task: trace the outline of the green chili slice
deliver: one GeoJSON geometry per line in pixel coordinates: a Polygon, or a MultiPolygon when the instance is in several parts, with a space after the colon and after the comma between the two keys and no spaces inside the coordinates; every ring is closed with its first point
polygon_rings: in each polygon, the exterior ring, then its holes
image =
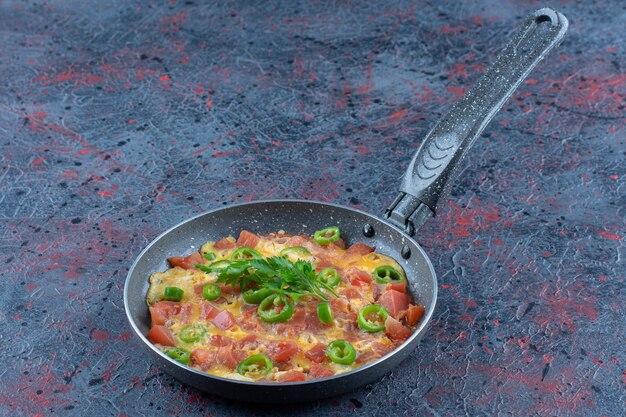
{"type": "Polygon", "coordinates": [[[164,290],[164,294],[163,298],[164,300],[173,301],[181,301],[183,297],[184,291],[181,289],[177,287],[166,287],[164,290]]]}
{"type": "Polygon", "coordinates": [[[329,344],[326,350],[327,355],[332,362],[344,365],[351,365],[355,361],[357,353],[355,349],[352,344],[347,341],[343,340],[335,340],[329,344]]]}
{"type": "Polygon", "coordinates": [[[175,360],[180,363],[187,365],[190,361],[190,352],[184,349],[178,348],[169,348],[163,351],[169,357],[175,360]]]}
{"type": "Polygon", "coordinates": [[[357,318],[358,327],[367,332],[374,333],[385,329],[385,322],[389,314],[386,308],[376,304],[372,304],[362,308],[359,312],[357,318]]]}
{"type": "Polygon", "coordinates": [[[202,338],[206,333],[206,329],[204,326],[197,324],[193,324],[185,327],[181,330],[178,336],[183,342],[187,343],[191,343],[196,342],[202,338]]]}
{"type": "Polygon", "coordinates": [[[285,256],[292,253],[297,254],[310,255],[310,251],[306,248],[302,246],[292,246],[294,247],[289,247],[285,248],[280,252],[279,256],[285,256]]]}
{"type": "Polygon", "coordinates": [[[338,227],[329,227],[315,232],[313,237],[314,241],[321,245],[326,245],[332,242],[337,241],[340,237],[340,231],[338,227]]]}
{"type": "Polygon", "coordinates": [[[227,267],[232,263],[228,260],[221,260],[212,263],[208,265],[196,264],[194,267],[206,273],[217,272],[218,272],[227,267]]]}
{"type": "Polygon", "coordinates": [[[328,302],[322,302],[317,305],[317,309],[318,317],[321,322],[325,324],[330,324],[333,320],[333,318],[332,311],[328,302]]]}
{"type": "Polygon", "coordinates": [[[263,257],[260,252],[248,247],[242,246],[234,251],[231,255],[230,258],[231,261],[236,261],[246,259],[262,259],[263,257]]]}
{"type": "Polygon", "coordinates": [[[340,281],[340,275],[335,269],[331,268],[324,268],[317,274],[317,278],[322,282],[331,287],[334,287],[338,285],[340,281]]]}
{"type": "Polygon", "coordinates": [[[256,354],[251,356],[239,363],[237,367],[237,372],[244,376],[255,378],[267,375],[272,370],[273,366],[271,361],[266,355],[262,354],[256,354]]]}
{"type": "Polygon", "coordinates": [[[294,306],[292,300],[287,296],[283,294],[275,294],[270,295],[263,299],[259,305],[257,312],[260,318],[264,321],[270,323],[275,323],[284,322],[291,318],[294,313],[294,306]]]}
{"type": "Polygon", "coordinates": [[[268,288],[262,287],[260,288],[251,288],[243,292],[242,295],[245,302],[249,304],[259,304],[266,298],[274,292],[268,288]]]}
{"type": "Polygon", "coordinates": [[[377,283],[382,284],[393,283],[398,282],[402,282],[406,281],[404,274],[396,269],[388,265],[384,265],[376,268],[373,274],[375,279],[377,283]]]}
{"type": "Polygon", "coordinates": [[[204,258],[210,261],[216,259],[216,255],[214,253],[208,252],[203,255],[204,258]]]}
{"type": "Polygon", "coordinates": [[[203,288],[202,295],[203,293],[203,298],[209,301],[212,301],[218,299],[221,295],[221,288],[217,285],[213,283],[208,283],[210,284],[206,284],[203,288]]]}

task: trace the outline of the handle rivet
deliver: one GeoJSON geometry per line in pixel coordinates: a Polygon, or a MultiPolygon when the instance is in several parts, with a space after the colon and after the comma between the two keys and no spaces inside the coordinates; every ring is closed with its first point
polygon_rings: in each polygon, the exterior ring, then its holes
{"type": "Polygon", "coordinates": [[[364,235],[365,236],[370,238],[374,236],[375,235],[375,231],[373,227],[368,223],[364,225],[362,231],[364,235]]]}
{"type": "Polygon", "coordinates": [[[409,259],[411,255],[411,249],[406,245],[405,244],[401,250],[401,254],[402,258],[407,259],[409,259]]]}

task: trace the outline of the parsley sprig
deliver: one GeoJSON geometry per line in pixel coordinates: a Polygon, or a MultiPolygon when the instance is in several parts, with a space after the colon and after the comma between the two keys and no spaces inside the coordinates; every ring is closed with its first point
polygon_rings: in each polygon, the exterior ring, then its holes
{"type": "Polygon", "coordinates": [[[301,298],[308,296],[313,296],[323,300],[329,300],[329,294],[339,297],[332,287],[318,279],[314,266],[311,262],[302,260],[292,262],[284,257],[278,256],[261,259],[244,259],[232,262],[228,266],[218,269],[203,265],[196,265],[197,268],[205,272],[216,272],[218,276],[217,282],[223,283],[233,286],[238,285],[242,291],[252,286],[265,287],[277,293],[286,295],[293,299],[294,303],[298,303],[301,298]]]}

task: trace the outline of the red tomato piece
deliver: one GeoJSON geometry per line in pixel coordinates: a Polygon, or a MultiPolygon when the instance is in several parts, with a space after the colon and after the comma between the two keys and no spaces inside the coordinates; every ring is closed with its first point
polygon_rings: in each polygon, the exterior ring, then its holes
{"type": "Polygon", "coordinates": [[[227,330],[231,328],[235,323],[235,319],[233,315],[227,310],[223,310],[214,317],[212,322],[215,326],[221,330],[227,330]]]}
{"type": "Polygon", "coordinates": [[[326,359],[327,356],[326,351],[326,344],[318,343],[306,352],[305,353],[305,357],[315,363],[323,363],[326,359]]]}
{"type": "Polygon", "coordinates": [[[356,299],[363,298],[363,296],[361,292],[357,289],[353,287],[344,288],[342,294],[348,299],[356,299]]]}
{"type": "Polygon", "coordinates": [[[392,339],[396,341],[403,341],[407,339],[413,332],[397,320],[390,316],[389,316],[385,322],[385,334],[392,339]]]}
{"type": "Polygon", "coordinates": [[[374,248],[359,242],[352,245],[346,250],[346,255],[350,255],[354,254],[365,255],[370,253],[374,251],[374,248]]]}
{"type": "Polygon", "coordinates": [[[159,301],[149,308],[150,310],[152,321],[152,325],[164,325],[167,320],[171,317],[179,313],[181,306],[179,303],[171,301],[159,301]]]}
{"type": "Polygon", "coordinates": [[[288,340],[285,340],[278,343],[269,350],[268,355],[272,360],[273,362],[278,363],[285,362],[292,358],[296,354],[298,353],[300,349],[296,343],[288,340]]]}
{"type": "Polygon", "coordinates": [[[304,244],[309,242],[309,240],[304,236],[300,235],[298,236],[293,236],[288,239],[286,243],[287,248],[288,247],[295,246],[303,246],[304,244]]]}
{"type": "Polygon", "coordinates": [[[230,338],[225,336],[217,335],[212,335],[210,339],[212,345],[217,347],[230,346],[233,344],[233,340],[230,338]]]}
{"type": "Polygon", "coordinates": [[[360,286],[364,283],[370,283],[373,281],[371,275],[357,268],[353,267],[346,272],[346,279],[348,279],[352,285],[360,286]]]}
{"type": "Polygon", "coordinates": [[[334,372],[325,366],[318,363],[313,362],[311,365],[309,372],[309,377],[313,379],[317,379],[322,378],[333,376],[335,375],[334,372]]]}
{"type": "Polygon", "coordinates": [[[250,334],[240,339],[236,342],[237,349],[242,350],[246,349],[251,350],[255,349],[261,344],[262,340],[258,338],[258,336],[254,334],[250,334]]]}
{"type": "Polygon", "coordinates": [[[418,323],[421,319],[425,313],[425,309],[423,306],[415,305],[410,304],[406,314],[406,319],[408,324],[410,325],[414,325],[418,323]]]}
{"type": "Polygon", "coordinates": [[[377,303],[386,308],[389,312],[392,317],[397,318],[399,313],[403,310],[407,309],[409,305],[410,300],[410,296],[404,293],[394,290],[385,290],[382,294],[377,301],[377,303]]]}
{"type": "Polygon", "coordinates": [[[191,353],[191,362],[195,365],[206,371],[214,364],[216,363],[216,352],[208,349],[194,349],[191,353]]]}
{"type": "Polygon", "coordinates": [[[386,285],[385,290],[393,290],[405,293],[407,292],[407,283],[405,282],[398,282],[396,283],[390,283],[386,285]]]}
{"type": "Polygon", "coordinates": [[[278,375],[276,379],[277,381],[282,382],[292,382],[303,381],[307,379],[305,374],[303,372],[295,370],[291,370],[278,375]]]}
{"type": "Polygon", "coordinates": [[[240,246],[245,246],[251,248],[255,248],[259,241],[260,241],[260,237],[257,235],[253,233],[246,231],[247,230],[242,230],[237,241],[237,245],[240,246]]]}
{"type": "Polygon", "coordinates": [[[201,301],[200,306],[201,310],[201,314],[200,315],[202,319],[209,321],[213,319],[219,312],[220,310],[218,309],[213,305],[207,301],[201,301]]]}
{"type": "Polygon", "coordinates": [[[190,321],[192,309],[192,304],[190,303],[183,303],[181,306],[179,314],[180,319],[182,324],[188,324],[190,321]]]}
{"type": "Polygon", "coordinates": [[[223,238],[215,243],[214,246],[217,249],[231,249],[235,247],[235,242],[232,240],[228,238],[223,238]]]}
{"type": "Polygon", "coordinates": [[[185,269],[195,269],[193,265],[203,263],[203,257],[198,251],[186,257],[172,257],[168,258],[168,262],[174,267],[179,267],[185,269]]]}
{"type": "Polygon", "coordinates": [[[224,346],[219,348],[216,358],[218,364],[221,364],[233,369],[238,365],[240,361],[240,357],[239,352],[234,350],[232,346],[224,346]]]}
{"type": "Polygon", "coordinates": [[[151,328],[147,335],[148,340],[155,344],[160,344],[166,346],[175,346],[174,339],[171,331],[164,326],[156,325],[151,328]]]}

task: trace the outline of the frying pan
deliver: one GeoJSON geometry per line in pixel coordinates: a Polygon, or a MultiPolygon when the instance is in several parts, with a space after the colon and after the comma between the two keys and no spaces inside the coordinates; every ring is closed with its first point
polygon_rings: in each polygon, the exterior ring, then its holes
{"type": "Polygon", "coordinates": [[[146,247],[129,270],[124,289],[124,301],[127,317],[133,330],[141,340],[152,360],[168,373],[182,381],[203,391],[234,399],[271,403],[299,402],[337,395],[378,379],[405,359],[416,347],[429,326],[435,308],[438,285],[435,271],[427,255],[413,238],[421,226],[438,212],[449,193],[452,181],[463,158],[473,143],[504,103],[542,58],[563,39],[569,23],[561,13],[549,8],[542,8],[528,17],[499,56],[494,64],[470,91],[452,107],[426,136],[404,175],[398,196],[380,218],[358,210],[322,202],[298,200],[261,201],[231,206],[210,211],[182,222],[162,234],[146,247]],[[409,289],[418,304],[425,306],[425,314],[417,329],[402,345],[383,357],[347,373],[323,379],[288,383],[272,383],[237,381],[207,374],[180,364],[164,354],[146,339],[151,319],[145,300],[149,285],[148,278],[153,272],[167,270],[166,258],[194,252],[205,242],[247,230],[261,234],[280,230],[308,234],[331,225],[339,226],[343,237],[348,244],[360,241],[375,247],[378,252],[394,257],[404,269],[409,281],[409,289]]]}

